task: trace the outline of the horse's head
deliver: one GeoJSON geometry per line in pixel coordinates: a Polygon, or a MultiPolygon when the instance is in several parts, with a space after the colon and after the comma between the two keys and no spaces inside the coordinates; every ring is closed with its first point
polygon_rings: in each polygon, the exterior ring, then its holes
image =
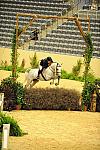
{"type": "Polygon", "coordinates": [[[57,63],[56,68],[56,73],[59,78],[61,75],[61,64],[57,63]]]}
{"type": "Polygon", "coordinates": [[[60,77],[61,75],[61,64],[57,63],[58,62],[53,62],[50,67],[51,68],[53,73],[57,76],[60,77]]]}
{"type": "MultiPolygon", "coordinates": [[[[61,64],[57,63],[58,62],[54,62],[50,65],[52,66],[49,66],[49,69],[53,72],[54,76],[54,78],[52,79],[58,78],[58,83],[55,83],[56,86],[60,84],[59,83],[61,75],[61,64]]],[[[54,81],[53,82],[54,84],[54,81]]],[[[51,83],[52,85],[52,82],[51,83]]]]}

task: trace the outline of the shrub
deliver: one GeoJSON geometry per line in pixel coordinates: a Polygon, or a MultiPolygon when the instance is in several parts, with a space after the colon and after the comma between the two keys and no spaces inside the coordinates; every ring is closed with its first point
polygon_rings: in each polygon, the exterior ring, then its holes
{"type": "Polygon", "coordinates": [[[26,70],[26,69],[20,66],[21,67],[17,67],[17,72],[22,72],[23,74],[26,70]]]}
{"type": "Polygon", "coordinates": [[[7,67],[8,65],[7,61],[5,60],[6,61],[1,61],[1,64],[0,65],[3,67],[7,67]]]}
{"type": "Polygon", "coordinates": [[[2,132],[3,126],[3,124],[10,124],[10,135],[13,136],[22,136],[23,134],[23,133],[17,122],[18,121],[13,120],[15,119],[11,117],[6,115],[7,114],[1,113],[0,114],[0,132],[2,132]]]}
{"type": "Polygon", "coordinates": [[[20,67],[24,69],[25,65],[25,59],[23,59],[20,67]]]}
{"type": "Polygon", "coordinates": [[[71,80],[82,81],[80,82],[84,81],[83,77],[79,76],[76,76],[72,73],[68,73],[64,70],[62,70],[61,78],[64,79],[70,79],[71,80]]]}
{"type": "Polygon", "coordinates": [[[78,76],[79,76],[80,71],[81,69],[82,63],[80,59],[76,62],[78,63],[74,66],[73,65],[72,71],[73,75],[78,76]]]}
{"type": "Polygon", "coordinates": [[[68,79],[72,80],[76,77],[72,74],[74,73],[68,73],[64,70],[62,70],[61,78],[64,79],[68,79]]]}
{"type": "Polygon", "coordinates": [[[5,79],[1,82],[0,88],[0,92],[3,92],[5,96],[4,101],[4,110],[11,110],[15,109],[15,105],[18,104],[22,105],[24,102],[23,100],[24,96],[24,89],[21,83],[17,82],[16,82],[11,78],[9,77],[5,79]]]}
{"type": "Polygon", "coordinates": [[[30,62],[31,68],[38,68],[39,66],[39,62],[37,61],[37,57],[36,52],[35,52],[33,57],[30,57],[30,62]]]}
{"type": "MultiPolygon", "coordinates": [[[[87,81],[91,82],[91,83],[95,81],[96,80],[95,76],[91,73],[88,73],[87,76],[87,81]]],[[[83,74],[83,81],[85,77],[84,76],[83,74]]]]}
{"type": "Polygon", "coordinates": [[[25,102],[23,106],[23,109],[29,109],[27,110],[36,109],[43,110],[41,109],[48,110],[66,110],[70,108],[72,110],[80,110],[79,101],[80,96],[79,92],[69,89],[71,90],[60,88],[44,88],[46,89],[40,88],[32,88],[34,89],[29,89],[25,91],[25,100],[24,100],[25,102]]]}
{"type": "Polygon", "coordinates": [[[9,66],[4,67],[6,66],[0,66],[0,70],[12,71],[10,70],[12,70],[12,66],[9,65],[9,66]]]}
{"type": "Polygon", "coordinates": [[[83,87],[82,95],[83,99],[83,104],[89,107],[87,108],[90,109],[90,104],[92,96],[94,89],[94,83],[88,82],[87,82],[86,86],[83,87]]]}

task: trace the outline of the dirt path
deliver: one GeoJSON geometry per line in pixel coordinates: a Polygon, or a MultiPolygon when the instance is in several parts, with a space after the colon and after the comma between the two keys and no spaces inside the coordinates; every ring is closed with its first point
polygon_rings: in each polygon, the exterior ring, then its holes
{"type": "Polygon", "coordinates": [[[28,135],[24,135],[23,137],[10,137],[9,142],[9,150],[100,150],[100,113],[84,112],[61,111],[60,111],[15,111],[11,112],[7,112],[16,119],[23,130],[24,132],[28,132],[28,135]]]}

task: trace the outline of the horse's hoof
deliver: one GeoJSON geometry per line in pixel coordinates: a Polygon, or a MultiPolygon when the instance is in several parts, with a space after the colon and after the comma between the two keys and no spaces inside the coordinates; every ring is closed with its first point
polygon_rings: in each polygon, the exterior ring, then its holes
{"type": "Polygon", "coordinates": [[[50,85],[54,84],[52,83],[54,82],[50,82],[50,85]]]}
{"type": "Polygon", "coordinates": [[[59,85],[57,84],[59,83],[55,83],[55,86],[59,85]]]}

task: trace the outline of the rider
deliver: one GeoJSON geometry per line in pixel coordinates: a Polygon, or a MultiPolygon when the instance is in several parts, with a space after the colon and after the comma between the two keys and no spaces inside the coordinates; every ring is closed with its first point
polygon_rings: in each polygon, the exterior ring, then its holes
{"type": "Polygon", "coordinates": [[[52,58],[50,57],[46,57],[48,58],[42,59],[40,62],[40,64],[42,67],[41,71],[39,68],[37,79],[39,79],[40,72],[41,74],[44,68],[45,69],[50,66],[53,62],[52,58]]]}

